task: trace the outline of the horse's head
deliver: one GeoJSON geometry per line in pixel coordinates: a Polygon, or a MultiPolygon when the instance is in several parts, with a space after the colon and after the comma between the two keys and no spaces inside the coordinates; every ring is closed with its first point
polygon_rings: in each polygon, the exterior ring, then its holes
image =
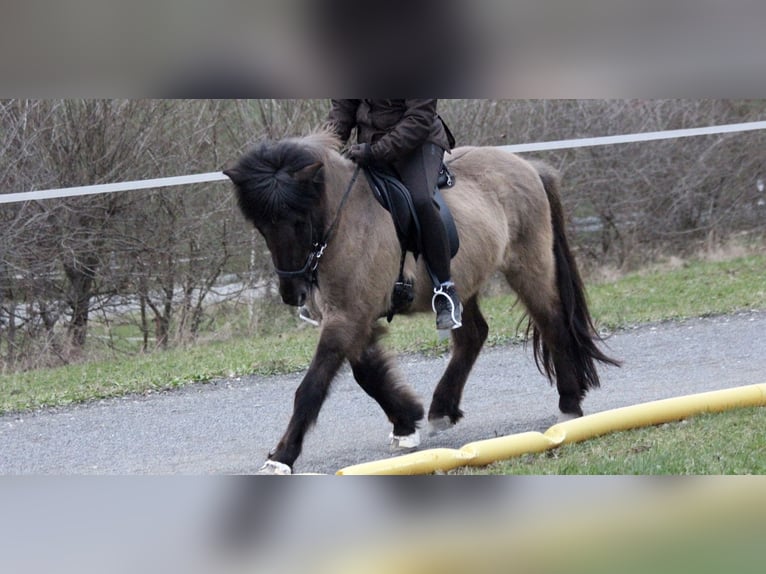
{"type": "Polygon", "coordinates": [[[224,172],[235,185],[239,207],[246,218],[251,221],[265,239],[279,278],[279,292],[285,304],[296,306],[304,305],[309,293],[313,276],[313,254],[324,230],[322,162],[313,149],[288,140],[281,142],[267,142],[257,145],[224,172]]]}

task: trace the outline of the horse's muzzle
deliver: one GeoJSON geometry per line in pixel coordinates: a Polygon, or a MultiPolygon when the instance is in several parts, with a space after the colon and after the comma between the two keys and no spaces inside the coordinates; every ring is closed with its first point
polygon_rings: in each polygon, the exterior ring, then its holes
{"type": "Polygon", "coordinates": [[[284,303],[291,306],[299,307],[305,304],[308,297],[309,290],[305,281],[292,279],[280,279],[279,288],[280,295],[284,303]]]}

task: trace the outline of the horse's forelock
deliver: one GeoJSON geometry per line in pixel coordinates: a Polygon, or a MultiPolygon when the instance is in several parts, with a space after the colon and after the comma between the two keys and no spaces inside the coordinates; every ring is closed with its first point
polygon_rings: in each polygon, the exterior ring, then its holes
{"type": "Polygon", "coordinates": [[[292,176],[310,165],[322,160],[321,156],[312,145],[301,145],[301,140],[283,140],[279,142],[266,141],[257,145],[241,158],[237,169],[240,175],[240,182],[237,186],[240,207],[247,217],[254,221],[260,218],[275,220],[289,212],[304,214],[311,210],[318,203],[321,182],[298,181],[292,176]]]}

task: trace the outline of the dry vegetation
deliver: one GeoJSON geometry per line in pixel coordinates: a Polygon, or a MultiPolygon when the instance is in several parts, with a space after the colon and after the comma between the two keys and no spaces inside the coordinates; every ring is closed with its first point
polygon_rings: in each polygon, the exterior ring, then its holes
{"type": "MultiPolygon", "coordinates": [[[[83,360],[96,347],[122,353],[149,352],[195,341],[203,331],[221,328],[217,313],[261,285],[268,291],[271,264],[263,242],[240,220],[226,185],[210,184],[180,188],[2,205],[0,212],[0,373],[83,360]],[[124,346],[127,332],[135,344],[124,346]],[[222,293],[223,283],[234,287],[222,293]]],[[[766,225],[766,195],[756,184],[766,178],[766,133],[754,132],[647,143],[569,150],[538,154],[562,171],[566,205],[581,263],[587,270],[605,269],[620,272],[664,257],[683,256],[702,247],[712,253],[736,239],[738,244],[761,244],[766,225]]],[[[30,100],[0,100],[0,193],[213,171],[221,168],[258,138],[306,133],[323,122],[329,102],[317,100],[30,100]]],[[[461,144],[492,145],[692,127],[764,119],[765,102],[722,100],[576,100],[530,101],[443,100],[439,108],[461,144]]],[[[272,309],[243,304],[223,330],[254,333],[270,322],[272,309]]]]}

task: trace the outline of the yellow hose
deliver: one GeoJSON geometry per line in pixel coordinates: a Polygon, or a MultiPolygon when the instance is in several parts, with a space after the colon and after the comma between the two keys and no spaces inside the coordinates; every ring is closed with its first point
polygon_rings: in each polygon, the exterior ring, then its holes
{"type": "Polygon", "coordinates": [[[426,450],[392,458],[364,463],[337,470],[337,475],[402,475],[425,474],[448,471],[462,466],[485,466],[491,463],[530,453],[542,452],[564,444],[577,442],[613,432],[655,425],[682,419],[705,412],[719,412],[741,407],[766,405],[766,384],[752,385],[661,400],[605,411],[554,425],[544,433],[528,432],[470,443],[457,450],[445,448],[426,450]]]}

